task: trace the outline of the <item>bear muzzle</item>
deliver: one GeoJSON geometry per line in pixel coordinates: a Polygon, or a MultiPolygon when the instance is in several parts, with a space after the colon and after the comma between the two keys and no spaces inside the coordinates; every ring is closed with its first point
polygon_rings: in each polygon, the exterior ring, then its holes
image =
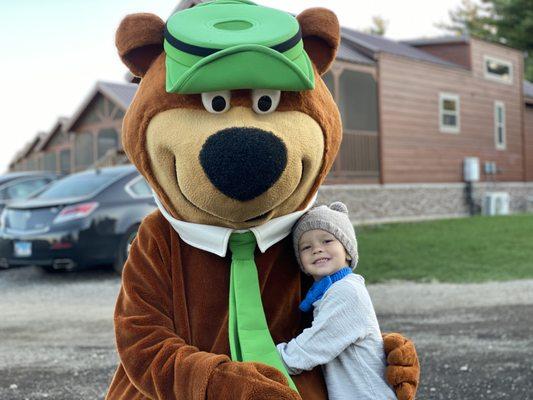
{"type": "Polygon", "coordinates": [[[287,166],[287,147],[282,140],[271,132],[257,128],[247,127],[231,127],[219,131],[207,138],[199,154],[199,161],[206,175],[210,181],[220,192],[229,197],[242,202],[251,200],[259,196],[275,185],[287,166]]]}

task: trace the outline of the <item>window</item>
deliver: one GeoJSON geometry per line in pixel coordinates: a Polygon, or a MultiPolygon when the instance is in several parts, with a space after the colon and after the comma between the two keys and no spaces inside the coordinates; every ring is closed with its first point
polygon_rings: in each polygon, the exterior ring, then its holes
{"type": "Polygon", "coordinates": [[[342,118],[344,128],[352,130],[377,131],[378,127],[377,94],[377,85],[372,75],[367,73],[345,69],[340,76],[339,81],[339,90],[338,103],[342,118]]]}
{"type": "Polygon", "coordinates": [[[60,180],[56,181],[48,188],[37,196],[39,198],[44,200],[87,196],[97,192],[103,189],[110,184],[120,176],[118,173],[114,172],[109,173],[89,171],[70,175],[60,180]]]}
{"type": "Polygon", "coordinates": [[[69,174],[71,171],[70,161],[71,156],[71,152],[69,149],[65,149],[60,152],[60,172],[63,174],[69,174]]]}
{"type": "Polygon", "coordinates": [[[43,157],[43,169],[46,171],[50,171],[55,172],[56,170],[56,153],[54,152],[48,152],[50,153],[45,153],[43,157]]]}
{"type": "Polygon", "coordinates": [[[75,163],[77,169],[87,167],[94,163],[93,135],[89,132],[83,132],[85,133],[76,134],[75,141],[75,163]]]}
{"type": "Polygon", "coordinates": [[[33,157],[32,157],[27,160],[26,169],[26,170],[30,171],[34,171],[38,169],[37,164],[37,160],[33,157]]]}
{"type": "Polygon", "coordinates": [[[445,93],[440,93],[439,100],[439,128],[440,132],[447,133],[460,133],[460,100],[459,96],[455,94],[445,93]]]}
{"type": "Polygon", "coordinates": [[[146,181],[142,176],[138,176],[132,180],[126,185],[125,189],[128,194],[134,198],[143,198],[152,197],[152,193],[151,189],[146,181]]]}
{"type": "Polygon", "coordinates": [[[47,178],[39,178],[24,181],[12,184],[3,190],[1,195],[2,199],[23,199],[29,197],[33,193],[34,193],[45,186],[51,181],[47,178]]]}
{"type": "Polygon", "coordinates": [[[494,127],[495,141],[496,149],[501,150],[506,150],[506,138],[505,115],[505,104],[500,101],[495,101],[494,106],[494,127]]]}
{"type": "Polygon", "coordinates": [[[122,109],[117,109],[116,114],[115,112],[114,120],[122,120],[125,115],[124,111],[120,110],[122,109]]]}
{"type": "Polygon", "coordinates": [[[343,141],[330,175],[332,177],[379,177],[379,169],[378,125],[379,118],[378,109],[377,84],[373,74],[357,68],[353,69],[349,67],[343,68],[339,66],[340,70],[334,74],[330,71],[322,77],[338,106],[341,116],[343,128],[343,141]]]}
{"type": "Polygon", "coordinates": [[[499,59],[489,56],[484,56],[484,74],[485,78],[505,83],[511,84],[513,80],[513,71],[511,62],[499,59]]]}
{"type": "Polygon", "coordinates": [[[106,128],[99,131],[97,142],[97,159],[100,159],[105,156],[107,152],[111,149],[118,149],[118,134],[116,130],[111,128],[106,128]]]}

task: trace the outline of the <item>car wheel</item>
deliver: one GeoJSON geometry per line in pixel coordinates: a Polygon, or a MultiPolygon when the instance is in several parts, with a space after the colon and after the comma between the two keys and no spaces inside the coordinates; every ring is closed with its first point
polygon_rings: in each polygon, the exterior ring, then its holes
{"type": "Polygon", "coordinates": [[[120,243],[115,260],[113,267],[115,271],[119,274],[121,274],[125,262],[126,262],[132,243],[136,236],[138,231],[139,225],[134,225],[128,229],[122,237],[120,243]]]}

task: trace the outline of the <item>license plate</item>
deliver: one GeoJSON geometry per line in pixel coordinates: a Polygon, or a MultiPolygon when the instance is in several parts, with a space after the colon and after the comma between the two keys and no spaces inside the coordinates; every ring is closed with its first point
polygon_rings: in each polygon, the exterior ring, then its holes
{"type": "Polygon", "coordinates": [[[32,243],[30,242],[15,242],[14,245],[14,255],[17,257],[30,257],[32,254],[32,243]]]}

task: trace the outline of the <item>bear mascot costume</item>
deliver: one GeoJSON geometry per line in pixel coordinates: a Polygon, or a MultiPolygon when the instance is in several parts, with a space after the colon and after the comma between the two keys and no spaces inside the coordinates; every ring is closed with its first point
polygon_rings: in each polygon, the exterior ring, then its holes
{"type": "MultiPolygon", "coordinates": [[[[131,14],[121,22],[115,37],[120,57],[133,74],[141,78],[139,88],[123,120],[123,149],[153,189],[159,209],[144,218],[125,264],[114,319],[119,362],[106,399],[261,400],[327,400],[327,392],[320,367],[289,377],[274,344],[291,340],[311,323],[311,316],[300,312],[298,305],[313,281],[298,268],[290,235],[293,224],[313,204],[318,188],[328,174],[341,143],[342,127],[338,110],[321,77],[334,60],[339,43],[339,25],[335,14],[323,8],[309,9],[296,16],[244,0],[214,0],[174,14],[166,23],[153,14],[131,14]]],[[[414,398],[419,379],[419,362],[412,342],[397,334],[383,335],[387,357],[387,379],[401,400],[414,398]]]]}

